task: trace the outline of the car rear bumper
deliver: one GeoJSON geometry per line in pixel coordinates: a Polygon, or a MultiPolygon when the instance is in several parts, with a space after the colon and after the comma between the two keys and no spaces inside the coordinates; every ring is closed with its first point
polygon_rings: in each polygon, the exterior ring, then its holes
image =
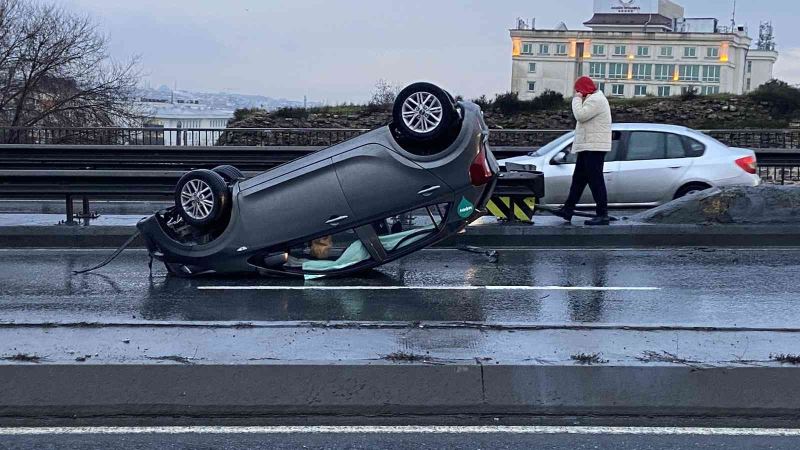
{"type": "Polygon", "coordinates": [[[715,181],[714,184],[717,187],[748,186],[759,186],[762,182],[760,176],[756,174],[743,173],[743,174],[738,176],[715,181]]]}

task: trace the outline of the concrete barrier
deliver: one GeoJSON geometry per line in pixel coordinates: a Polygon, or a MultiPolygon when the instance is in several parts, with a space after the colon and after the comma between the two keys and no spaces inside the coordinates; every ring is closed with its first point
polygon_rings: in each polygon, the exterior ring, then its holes
{"type": "Polygon", "coordinates": [[[486,324],[425,323],[422,328],[415,324],[389,323],[143,323],[102,324],[5,324],[0,327],[0,411],[1,417],[183,416],[276,415],[371,415],[390,414],[445,415],[449,414],[595,416],[645,415],[650,416],[782,417],[800,422],[800,367],[780,364],[770,355],[795,348],[800,329],[766,329],[610,325],[594,326],[509,326],[486,324]],[[590,365],[582,365],[573,355],[591,351],[600,356],[590,365]],[[680,354],[665,353],[664,347],[680,354]]]}

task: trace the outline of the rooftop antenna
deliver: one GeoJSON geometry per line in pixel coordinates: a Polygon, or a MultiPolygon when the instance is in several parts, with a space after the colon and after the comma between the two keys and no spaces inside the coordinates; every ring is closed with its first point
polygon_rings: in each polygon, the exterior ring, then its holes
{"type": "Polygon", "coordinates": [[[731,21],[731,29],[734,33],[736,29],[736,14],[737,0],[733,0],[733,9],[731,21]]]}

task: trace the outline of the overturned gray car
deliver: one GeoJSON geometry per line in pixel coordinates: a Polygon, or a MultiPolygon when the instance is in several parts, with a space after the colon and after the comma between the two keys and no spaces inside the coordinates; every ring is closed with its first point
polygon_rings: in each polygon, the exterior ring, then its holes
{"type": "Polygon", "coordinates": [[[471,102],[455,101],[449,93],[430,83],[416,83],[402,90],[394,104],[393,123],[247,179],[233,166],[221,166],[213,170],[195,170],[184,175],[176,187],[175,205],[139,222],[138,226],[152,257],[164,262],[170,273],[180,276],[231,273],[253,273],[292,275],[310,277],[350,275],[392,261],[431,245],[464,229],[469,223],[479,217],[496,184],[500,170],[488,144],[488,130],[479,107],[471,102]]]}

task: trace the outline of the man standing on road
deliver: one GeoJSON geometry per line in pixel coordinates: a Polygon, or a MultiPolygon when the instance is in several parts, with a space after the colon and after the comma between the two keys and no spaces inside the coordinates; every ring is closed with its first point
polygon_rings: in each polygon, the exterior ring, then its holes
{"type": "Polygon", "coordinates": [[[603,92],[598,90],[594,82],[589,77],[580,77],[575,84],[576,93],[572,101],[572,109],[577,123],[572,151],[578,155],[568,199],[562,208],[553,213],[570,222],[575,208],[588,184],[595,202],[597,217],[586,222],[586,225],[609,225],[607,193],[603,171],[605,155],[612,149],[612,117],[609,103],[603,92]]]}

